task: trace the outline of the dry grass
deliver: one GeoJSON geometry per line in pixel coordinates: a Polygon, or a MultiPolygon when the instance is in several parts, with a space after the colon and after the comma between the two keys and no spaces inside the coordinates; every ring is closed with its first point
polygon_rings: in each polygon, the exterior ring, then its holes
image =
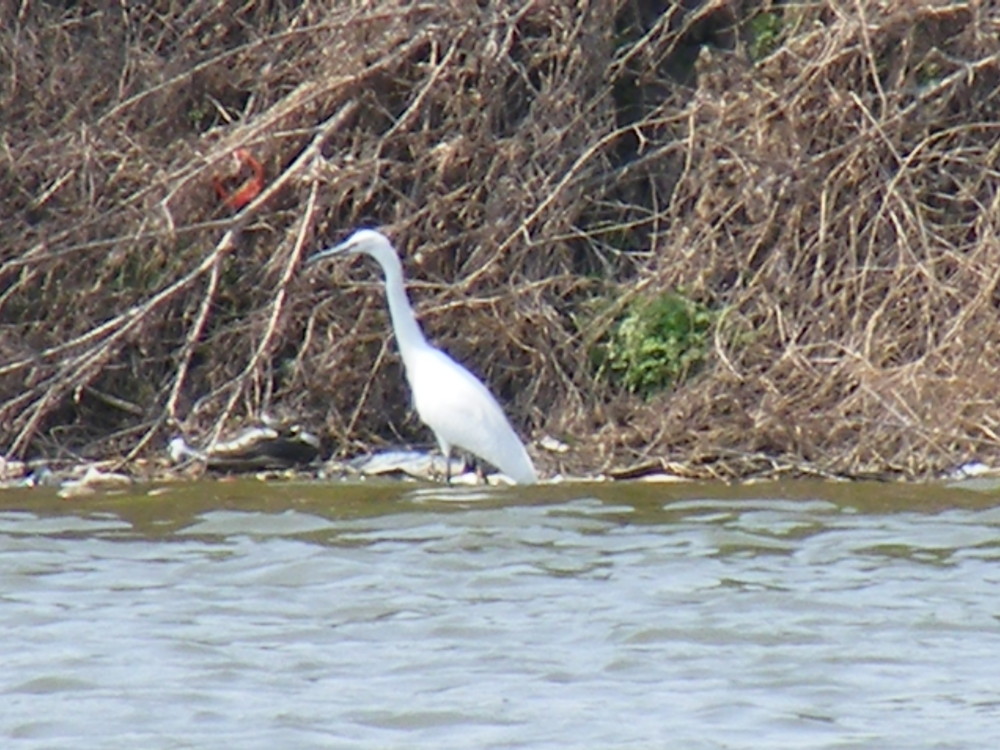
{"type": "Polygon", "coordinates": [[[990,3],[835,1],[772,7],[781,42],[763,58],[752,20],[762,8],[714,2],[649,18],[636,1],[552,3],[259,2],[45,3],[26,0],[0,11],[0,438],[6,453],[51,456],[135,456],[162,449],[164,436],[178,429],[207,438],[266,410],[320,426],[340,452],[374,443],[429,439],[411,415],[375,274],[347,266],[300,274],[301,259],[361,224],[382,225],[404,253],[417,309],[430,336],[489,380],[523,434],[557,434],[576,448],[558,467],[589,471],[653,461],[695,474],[731,476],[792,467],[822,473],[927,475],[973,458],[1000,461],[1000,288],[1000,13],[990,3]],[[723,311],[709,368],[669,393],[645,402],[596,377],[589,355],[632,296],[677,288],[723,311]],[[267,166],[267,190],[236,216],[214,196],[211,180],[244,146],[267,166]]]}

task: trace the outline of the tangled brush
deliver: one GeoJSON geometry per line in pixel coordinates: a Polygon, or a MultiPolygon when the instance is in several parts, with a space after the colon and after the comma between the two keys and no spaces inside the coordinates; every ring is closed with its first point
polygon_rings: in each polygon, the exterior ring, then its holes
{"type": "Polygon", "coordinates": [[[347,3],[248,2],[241,5],[166,0],[135,7],[29,3],[0,11],[0,211],[0,438],[8,455],[136,457],[156,451],[173,430],[211,438],[266,411],[320,426],[339,453],[378,443],[428,439],[412,416],[374,273],[338,266],[331,277],[299,272],[303,256],[363,225],[379,225],[403,252],[415,305],[429,337],[488,381],[524,435],[556,434],[573,447],[548,468],[595,471],[655,464],[699,476],[744,476],[763,471],[927,475],[969,459],[997,460],[1000,244],[1000,13],[987,3],[819,2],[809,5],[671,4],[658,13],[637,2],[347,3]],[[712,311],[713,329],[698,365],[657,393],[633,393],[599,364],[627,315],[669,293],[712,311]],[[232,156],[241,150],[261,164],[264,181],[246,202],[231,200],[243,181],[232,156]]]}

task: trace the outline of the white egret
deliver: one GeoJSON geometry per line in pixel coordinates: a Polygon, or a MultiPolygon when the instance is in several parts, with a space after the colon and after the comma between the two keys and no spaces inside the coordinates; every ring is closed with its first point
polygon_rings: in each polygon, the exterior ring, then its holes
{"type": "Polygon", "coordinates": [[[523,444],[514,431],[499,404],[483,383],[464,367],[442,351],[428,343],[416,319],[404,286],[402,266],[398,254],[388,239],[378,231],[362,228],[343,242],[309,257],[307,265],[337,255],[348,256],[365,254],[377,261],[383,271],[387,301],[394,332],[417,413],[421,419],[433,432],[445,459],[450,480],[450,457],[452,448],[462,449],[488,462],[517,483],[528,484],[537,482],[536,472],[523,444]]]}

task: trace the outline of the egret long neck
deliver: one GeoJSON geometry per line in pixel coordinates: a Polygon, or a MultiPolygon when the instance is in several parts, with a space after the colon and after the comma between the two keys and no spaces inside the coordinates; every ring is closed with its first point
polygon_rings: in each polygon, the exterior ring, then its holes
{"type": "Polygon", "coordinates": [[[385,279],[386,296],[396,338],[404,363],[407,361],[407,352],[424,347],[428,345],[417,321],[404,287],[401,263],[394,253],[391,257],[377,259],[382,267],[385,279]]]}

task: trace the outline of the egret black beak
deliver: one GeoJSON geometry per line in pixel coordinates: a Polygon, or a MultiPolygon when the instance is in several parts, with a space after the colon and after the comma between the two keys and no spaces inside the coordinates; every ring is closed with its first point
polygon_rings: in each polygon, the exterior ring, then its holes
{"type": "Polygon", "coordinates": [[[339,246],[335,246],[318,252],[307,258],[303,264],[303,267],[310,267],[321,261],[333,256],[338,253],[339,246]]]}
{"type": "Polygon", "coordinates": [[[318,252],[307,258],[302,267],[308,267],[313,265],[318,262],[337,255],[348,255],[353,248],[352,244],[349,240],[318,252]]]}

